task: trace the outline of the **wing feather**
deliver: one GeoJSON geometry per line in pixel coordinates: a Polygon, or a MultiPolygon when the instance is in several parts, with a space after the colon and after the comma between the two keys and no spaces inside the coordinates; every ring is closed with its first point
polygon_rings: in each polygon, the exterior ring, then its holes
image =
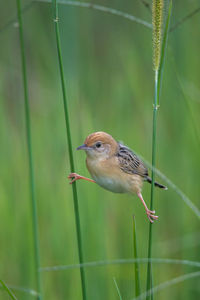
{"type": "Polygon", "coordinates": [[[148,176],[148,170],[141,160],[132,150],[120,143],[118,143],[119,147],[119,149],[116,155],[117,155],[118,161],[119,161],[120,169],[126,173],[131,174],[136,174],[141,176],[145,178],[148,176]]]}

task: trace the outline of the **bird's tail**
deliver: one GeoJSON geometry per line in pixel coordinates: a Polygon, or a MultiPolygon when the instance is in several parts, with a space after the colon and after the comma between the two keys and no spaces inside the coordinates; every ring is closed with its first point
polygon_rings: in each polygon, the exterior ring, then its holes
{"type": "MultiPolygon", "coordinates": [[[[166,190],[169,189],[165,186],[157,182],[154,182],[154,185],[162,189],[166,190]]],[[[146,178],[147,182],[152,183],[152,180],[149,176],[146,178]]]]}

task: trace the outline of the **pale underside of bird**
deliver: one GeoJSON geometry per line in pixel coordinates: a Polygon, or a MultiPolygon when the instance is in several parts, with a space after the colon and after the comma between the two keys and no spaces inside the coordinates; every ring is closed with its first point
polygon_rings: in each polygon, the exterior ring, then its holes
{"type": "MultiPolygon", "coordinates": [[[[139,198],[142,202],[145,208],[149,221],[153,223],[154,220],[158,219],[154,211],[149,210],[141,194],[142,186],[144,181],[151,183],[152,181],[148,174],[148,170],[139,157],[130,149],[121,143],[115,141],[112,136],[104,132],[96,132],[89,135],[82,146],[78,147],[77,150],[85,150],[87,155],[86,162],[87,167],[93,179],[90,179],[72,172],[68,177],[72,179],[70,184],[79,179],[95,182],[105,189],[115,193],[124,193],[137,194],[139,198]]],[[[155,182],[155,186],[164,189],[168,189],[160,183],[155,182]]]]}

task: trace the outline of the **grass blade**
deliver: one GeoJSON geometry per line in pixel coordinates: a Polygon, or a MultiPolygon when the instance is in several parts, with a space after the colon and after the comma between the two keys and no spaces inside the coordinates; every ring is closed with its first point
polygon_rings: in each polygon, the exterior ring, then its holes
{"type": "MultiPolygon", "coordinates": [[[[33,166],[32,146],[31,137],[30,111],[29,105],[28,90],[27,78],[26,67],[25,52],[23,32],[23,25],[21,13],[21,0],[17,0],[17,11],[19,27],[19,32],[20,44],[21,54],[22,72],[24,91],[25,118],[26,122],[26,134],[27,140],[28,158],[29,168],[30,190],[30,194],[32,209],[33,230],[34,240],[35,267],[35,274],[36,278],[37,290],[41,294],[41,276],[39,271],[40,265],[39,239],[38,232],[38,224],[37,209],[37,205],[35,197],[34,171],[33,166]]],[[[43,299],[40,294],[37,299],[43,299]]]]}
{"type": "Polygon", "coordinates": [[[166,182],[167,187],[171,187],[180,197],[185,203],[193,212],[200,220],[200,211],[198,207],[194,204],[188,196],[186,196],[184,192],[175,184],[164,174],[158,169],[154,167],[153,169],[152,164],[147,161],[143,156],[139,154],[134,151],[136,155],[137,154],[140,157],[147,167],[149,167],[151,170],[154,169],[156,175],[158,176],[166,182]]]}
{"type": "MultiPolygon", "coordinates": [[[[140,282],[140,278],[139,265],[137,261],[136,260],[134,267],[135,265],[135,295],[136,297],[140,295],[141,291],[140,285],[141,286],[140,282]]],[[[134,259],[138,260],[137,245],[136,228],[136,223],[135,216],[133,216],[133,241],[134,255],[134,259]]]]}
{"type": "MultiPolygon", "coordinates": [[[[129,20],[143,25],[151,29],[152,25],[146,21],[132,15],[113,8],[94,4],[90,2],[69,1],[59,0],[58,3],[72,6],[90,8],[115,15],[116,15],[129,20]]],[[[195,15],[200,12],[200,6],[193,11],[184,17],[179,21],[172,27],[170,28],[169,33],[173,32],[175,29],[184,23],[195,15]]],[[[33,1],[29,3],[23,7],[22,12],[23,13],[27,12],[32,7],[34,3],[41,2],[49,3],[53,0],[33,0],[33,1]]],[[[11,26],[13,26],[16,21],[16,18],[12,18],[11,20],[7,22],[4,26],[0,28],[0,33],[2,32],[11,26]]],[[[150,12],[149,6],[146,8],[148,8],[150,12]]]]}
{"type": "MultiPolygon", "coordinates": [[[[8,288],[13,290],[16,291],[27,294],[28,296],[37,297],[39,296],[38,292],[37,292],[34,290],[27,288],[26,288],[19,286],[11,285],[7,285],[8,288]]],[[[4,286],[0,286],[1,290],[3,287],[4,286]]]]}
{"type": "Polygon", "coordinates": [[[193,11],[189,13],[185,16],[182,18],[170,28],[170,32],[172,32],[178,27],[187,21],[195,15],[200,12],[200,7],[197,7],[197,8],[193,10],[193,11]]]}
{"type": "MultiPolygon", "coordinates": [[[[70,166],[72,174],[75,171],[72,147],[71,134],[69,117],[67,101],[65,85],[64,71],[63,66],[60,37],[59,26],[58,9],[57,2],[56,0],[52,0],[53,14],[55,26],[56,41],[59,65],[61,83],[63,98],[63,102],[65,118],[66,131],[67,135],[67,141],[69,154],[70,166]]],[[[82,247],[81,230],[79,213],[78,198],[76,185],[75,181],[72,186],[73,192],[74,208],[75,216],[76,228],[77,236],[78,248],[79,262],[83,264],[83,252],[82,247]]],[[[85,272],[83,268],[80,268],[81,283],[83,300],[87,300],[86,293],[85,276],[85,272]]]]}
{"type": "Polygon", "coordinates": [[[96,261],[86,262],[82,264],[62,265],[48,267],[44,267],[39,270],[42,272],[61,271],[75,269],[82,268],[101,267],[101,266],[127,264],[135,264],[136,262],[139,264],[144,264],[150,261],[151,263],[156,264],[165,264],[180,265],[184,265],[192,267],[200,268],[200,262],[198,261],[183,260],[175,259],[167,258],[169,259],[161,258],[150,258],[152,259],[144,258],[140,258],[134,259],[132,258],[128,259],[124,259],[120,258],[122,259],[108,260],[96,261]]]}
{"type": "Polygon", "coordinates": [[[146,298],[146,296],[150,296],[160,291],[177,284],[182,282],[193,278],[200,277],[200,271],[196,271],[198,272],[194,272],[187,274],[182,275],[174,278],[170,280],[164,282],[158,285],[144,293],[140,295],[136,298],[131,299],[133,300],[142,300],[146,298]]]}
{"type": "MultiPolygon", "coordinates": [[[[58,0],[58,4],[68,5],[70,6],[86,8],[95,10],[114,15],[127,19],[130,21],[135,22],[144,26],[150,29],[152,28],[152,25],[146,21],[135,16],[111,7],[107,7],[89,2],[77,1],[68,1],[58,0]]],[[[52,0],[34,0],[22,7],[22,13],[26,13],[27,12],[31,9],[34,4],[41,2],[47,3],[51,3],[52,0]]],[[[10,20],[4,25],[0,28],[0,34],[5,30],[12,26],[13,26],[16,21],[16,17],[15,17],[10,20]]]]}
{"type": "Polygon", "coordinates": [[[11,299],[16,300],[17,300],[16,296],[14,294],[10,289],[9,287],[8,289],[8,287],[4,282],[3,280],[0,280],[0,282],[3,288],[7,293],[9,295],[11,299]]]}
{"type": "Polygon", "coordinates": [[[113,278],[114,283],[118,294],[120,300],[122,300],[122,297],[118,286],[117,282],[115,278],[113,278]]]}
{"type": "MultiPolygon", "coordinates": [[[[62,0],[58,0],[57,3],[65,5],[75,6],[80,7],[87,8],[95,10],[114,15],[116,15],[129,20],[145,26],[146,27],[151,29],[152,27],[152,25],[144,20],[129,14],[113,8],[100,5],[92,3],[92,2],[73,1],[62,0]]],[[[34,0],[37,2],[45,2],[47,3],[53,1],[51,0],[34,0]]]]}
{"type": "MultiPolygon", "coordinates": [[[[155,173],[166,182],[167,186],[170,186],[181,198],[185,203],[193,212],[200,220],[200,211],[198,207],[191,201],[189,197],[185,195],[183,191],[179,188],[166,176],[160,171],[156,168],[154,168],[155,173]]],[[[147,161],[144,158],[143,160],[148,167],[152,169],[152,165],[147,161]]]]}
{"type": "Polygon", "coordinates": [[[185,90],[185,87],[181,79],[177,69],[176,64],[174,57],[173,57],[172,61],[173,61],[175,73],[177,80],[178,83],[180,88],[180,92],[182,93],[183,97],[186,107],[188,114],[189,115],[194,129],[194,133],[196,137],[196,139],[199,145],[197,146],[200,146],[200,141],[199,124],[198,120],[195,119],[193,115],[193,112],[191,103],[191,99],[190,98],[189,99],[185,90]]]}

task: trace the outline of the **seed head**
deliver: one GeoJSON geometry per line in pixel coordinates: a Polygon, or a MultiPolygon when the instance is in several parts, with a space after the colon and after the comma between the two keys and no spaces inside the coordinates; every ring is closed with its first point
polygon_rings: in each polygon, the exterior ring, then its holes
{"type": "Polygon", "coordinates": [[[163,19],[163,0],[153,0],[152,9],[152,15],[153,33],[153,61],[154,69],[157,70],[159,69],[160,60],[161,50],[162,29],[163,19]]]}

